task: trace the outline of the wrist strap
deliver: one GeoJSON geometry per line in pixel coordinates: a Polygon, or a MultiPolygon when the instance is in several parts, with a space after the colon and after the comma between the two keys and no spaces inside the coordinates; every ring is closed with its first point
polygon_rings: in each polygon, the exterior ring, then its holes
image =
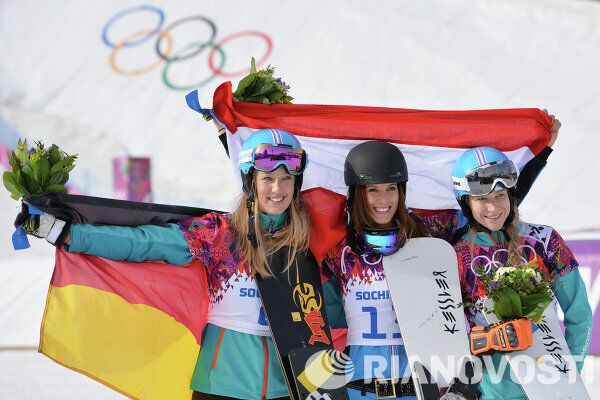
{"type": "Polygon", "coordinates": [[[46,240],[50,243],[54,245],[62,232],[67,222],[59,219],[56,219],[52,227],[48,233],[46,237],[46,240]]]}

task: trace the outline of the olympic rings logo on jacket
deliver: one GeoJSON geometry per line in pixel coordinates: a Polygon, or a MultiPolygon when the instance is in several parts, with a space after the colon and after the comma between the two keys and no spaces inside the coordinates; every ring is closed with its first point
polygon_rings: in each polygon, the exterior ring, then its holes
{"type": "Polygon", "coordinates": [[[248,68],[237,71],[224,71],[226,57],[223,48],[225,44],[241,37],[256,37],[264,41],[266,45],[266,51],[256,62],[257,67],[265,63],[272,51],[272,40],[268,35],[262,32],[252,30],[236,32],[216,41],[217,33],[217,28],[213,20],[201,15],[188,16],[177,20],[163,28],[165,21],[165,13],[161,8],[147,5],[141,5],[120,11],[109,19],[104,26],[102,32],[102,42],[112,49],[109,58],[109,65],[115,73],[125,76],[135,76],[147,73],[164,63],[162,71],[162,82],[170,89],[180,91],[189,90],[203,86],[218,76],[225,78],[237,77],[248,73],[248,68]],[[211,72],[210,76],[198,82],[187,85],[176,85],[169,78],[168,72],[172,64],[190,59],[200,53],[209,48],[208,61],[208,67],[211,72]],[[109,39],[109,33],[115,22],[133,14],[151,12],[158,16],[158,23],[154,28],[141,30],[133,33],[116,43],[109,39]],[[155,37],[154,49],[157,55],[157,60],[148,65],[135,69],[124,69],[117,64],[117,56],[123,49],[138,46],[155,37]],[[174,28],[194,21],[206,24],[211,32],[205,42],[191,42],[173,52],[173,40],[170,33],[174,28]],[[215,56],[217,52],[219,56],[219,65],[216,65],[215,56]]]}
{"type": "MultiPolygon", "coordinates": [[[[471,270],[475,276],[480,276],[489,274],[492,271],[504,266],[508,261],[509,257],[509,253],[507,249],[501,249],[496,250],[492,253],[491,258],[485,255],[479,255],[473,258],[470,265],[471,270]],[[476,272],[480,270],[480,273],[476,272]]],[[[529,245],[525,244],[517,247],[519,252],[519,257],[522,263],[525,263],[537,256],[534,248],[529,245]]]]}

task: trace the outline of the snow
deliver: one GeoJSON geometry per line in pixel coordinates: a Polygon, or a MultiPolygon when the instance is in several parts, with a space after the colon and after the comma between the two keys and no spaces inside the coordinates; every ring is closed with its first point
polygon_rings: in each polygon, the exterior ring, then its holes
{"type": "Polygon", "coordinates": [[[66,400],[77,399],[98,400],[125,399],[126,397],[95,381],[83,375],[58,365],[48,358],[32,350],[2,350],[0,354],[0,399],[9,400],[57,399],[66,400]]]}

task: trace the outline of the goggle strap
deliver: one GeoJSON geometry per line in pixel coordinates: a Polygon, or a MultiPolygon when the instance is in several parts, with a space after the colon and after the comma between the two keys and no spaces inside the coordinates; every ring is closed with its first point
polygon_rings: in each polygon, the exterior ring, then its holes
{"type": "Polygon", "coordinates": [[[455,190],[468,191],[469,191],[469,187],[468,182],[466,178],[460,178],[452,176],[453,185],[455,190]]]}
{"type": "Polygon", "coordinates": [[[245,163],[248,162],[252,162],[253,160],[253,155],[254,149],[251,149],[247,150],[241,150],[238,156],[239,162],[240,165],[245,163]]]}

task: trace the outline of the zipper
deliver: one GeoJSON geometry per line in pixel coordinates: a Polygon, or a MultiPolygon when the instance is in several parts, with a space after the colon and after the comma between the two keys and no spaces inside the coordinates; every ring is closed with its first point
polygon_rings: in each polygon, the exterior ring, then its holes
{"type": "Polygon", "coordinates": [[[211,367],[213,370],[216,366],[218,355],[218,354],[223,337],[224,336],[225,328],[221,328],[220,336],[219,337],[216,347],[211,367]]]}

